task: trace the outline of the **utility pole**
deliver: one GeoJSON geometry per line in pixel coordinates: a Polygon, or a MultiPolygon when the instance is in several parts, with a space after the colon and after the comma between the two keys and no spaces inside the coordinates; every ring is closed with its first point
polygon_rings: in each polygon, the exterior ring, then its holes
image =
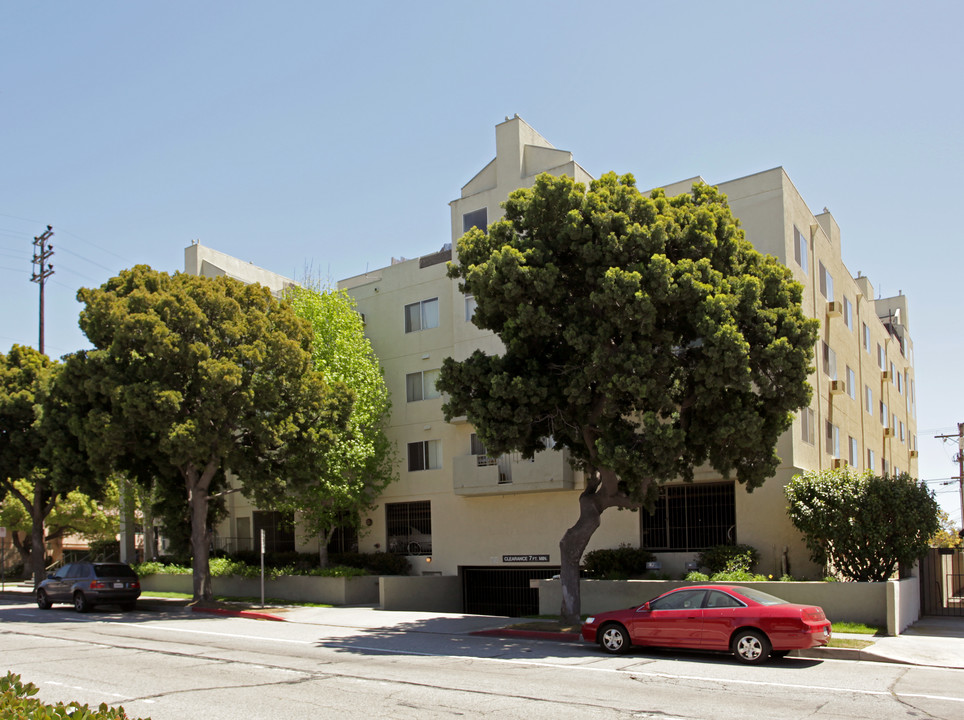
{"type": "Polygon", "coordinates": [[[52,245],[47,246],[47,242],[53,235],[52,226],[48,225],[46,231],[34,239],[33,243],[35,247],[33,258],[34,271],[30,281],[39,283],[39,345],[38,349],[41,354],[45,354],[44,345],[44,291],[46,279],[54,273],[53,266],[48,262],[54,253],[52,245]]]}
{"type": "Polygon", "coordinates": [[[951,439],[956,437],[958,444],[958,452],[954,459],[958,462],[959,468],[959,473],[956,479],[959,483],[960,489],[960,496],[962,516],[962,525],[961,536],[964,537],[964,423],[958,423],[958,435],[940,435],[935,437],[938,439],[951,439]]]}

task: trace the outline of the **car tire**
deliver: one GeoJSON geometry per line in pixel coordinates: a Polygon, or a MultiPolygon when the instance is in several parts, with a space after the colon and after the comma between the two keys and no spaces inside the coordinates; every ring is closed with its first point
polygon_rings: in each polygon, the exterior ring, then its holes
{"type": "Polygon", "coordinates": [[[753,665],[764,663],[770,656],[772,647],[770,642],[765,634],[755,629],[743,629],[734,634],[731,644],[731,650],[740,662],[753,665]]]}
{"type": "Polygon", "coordinates": [[[610,654],[623,654],[629,651],[631,645],[631,641],[628,632],[622,625],[615,623],[611,623],[602,626],[599,630],[597,636],[600,647],[606,652],[610,654]]]}
{"type": "Polygon", "coordinates": [[[38,589],[36,597],[38,607],[42,610],[48,610],[52,607],[53,603],[50,599],[46,592],[42,589],[38,589]]]}
{"type": "Polygon", "coordinates": [[[92,606],[82,591],[76,591],[73,597],[75,612],[81,613],[85,613],[91,610],[92,606]]]}

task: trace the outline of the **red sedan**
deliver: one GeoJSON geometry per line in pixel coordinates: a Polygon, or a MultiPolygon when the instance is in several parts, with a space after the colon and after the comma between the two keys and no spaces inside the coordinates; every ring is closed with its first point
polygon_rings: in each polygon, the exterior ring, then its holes
{"type": "Polygon", "coordinates": [[[782,657],[792,650],[824,646],[830,639],[831,626],[820,606],[793,604],[764,592],[746,586],[705,585],[684,587],[669,591],[638,607],[603,613],[587,618],[582,628],[582,637],[589,642],[597,642],[605,652],[615,654],[626,653],[632,645],[668,647],[731,652],[742,662],[750,664],[764,663],[770,656],[782,657]]]}

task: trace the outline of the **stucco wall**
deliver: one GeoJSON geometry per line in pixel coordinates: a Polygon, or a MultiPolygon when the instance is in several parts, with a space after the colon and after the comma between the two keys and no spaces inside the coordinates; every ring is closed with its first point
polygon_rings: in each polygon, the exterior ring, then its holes
{"type": "Polygon", "coordinates": [[[460,577],[454,576],[424,576],[420,577],[382,576],[379,580],[379,590],[380,606],[382,610],[461,613],[463,608],[460,577]]]}

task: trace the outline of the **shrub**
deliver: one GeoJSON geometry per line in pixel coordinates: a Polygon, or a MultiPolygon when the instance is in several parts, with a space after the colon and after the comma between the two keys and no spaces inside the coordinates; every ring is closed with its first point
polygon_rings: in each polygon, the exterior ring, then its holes
{"type": "Polygon", "coordinates": [[[684,580],[688,582],[697,583],[702,583],[707,582],[710,580],[709,576],[704,573],[697,571],[691,571],[685,575],[684,580]]]}
{"type": "Polygon", "coordinates": [[[939,530],[939,509],[933,493],[925,484],[904,473],[898,476],[877,476],[869,472],[859,474],[850,470],[834,471],[830,470],[796,475],[785,488],[790,520],[803,535],[814,562],[853,581],[885,581],[893,575],[898,565],[913,563],[927,551],[930,538],[939,530]]]}
{"type": "Polygon", "coordinates": [[[646,563],[654,560],[654,555],[643,548],[636,548],[626,545],[622,545],[614,549],[601,549],[588,552],[583,559],[583,569],[590,578],[613,580],[644,577],[647,573],[646,563]]]}
{"type": "Polygon", "coordinates": [[[331,562],[346,566],[360,568],[374,575],[409,575],[411,571],[411,565],[407,557],[390,553],[377,552],[375,553],[344,553],[332,554],[330,558],[331,562]]]}
{"type": "Polygon", "coordinates": [[[44,703],[34,697],[39,689],[31,683],[23,684],[19,675],[8,672],[5,677],[0,678],[0,718],[33,718],[37,720],[69,720],[75,718],[79,720],[129,720],[123,708],[111,708],[103,703],[95,710],[75,702],[65,704],[61,702],[54,705],[44,703]]]}
{"type": "Polygon", "coordinates": [[[707,568],[711,573],[730,573],[740,571],[751,572],[759,560],[759,555],[756,549],[751,546],[743,544],[736,545],[719,545],[708,548],[699,554],[698,559],[701,568],[707,568]]]}
{"type": "Polygon", "coordinates": [[[765,581],[768,579],[766,576],[739,569],[738,570],[719,572],[713,574],[710,578],[710,582],[725,582],[729,583],[736,582],[748,582],[765,581]]]}

